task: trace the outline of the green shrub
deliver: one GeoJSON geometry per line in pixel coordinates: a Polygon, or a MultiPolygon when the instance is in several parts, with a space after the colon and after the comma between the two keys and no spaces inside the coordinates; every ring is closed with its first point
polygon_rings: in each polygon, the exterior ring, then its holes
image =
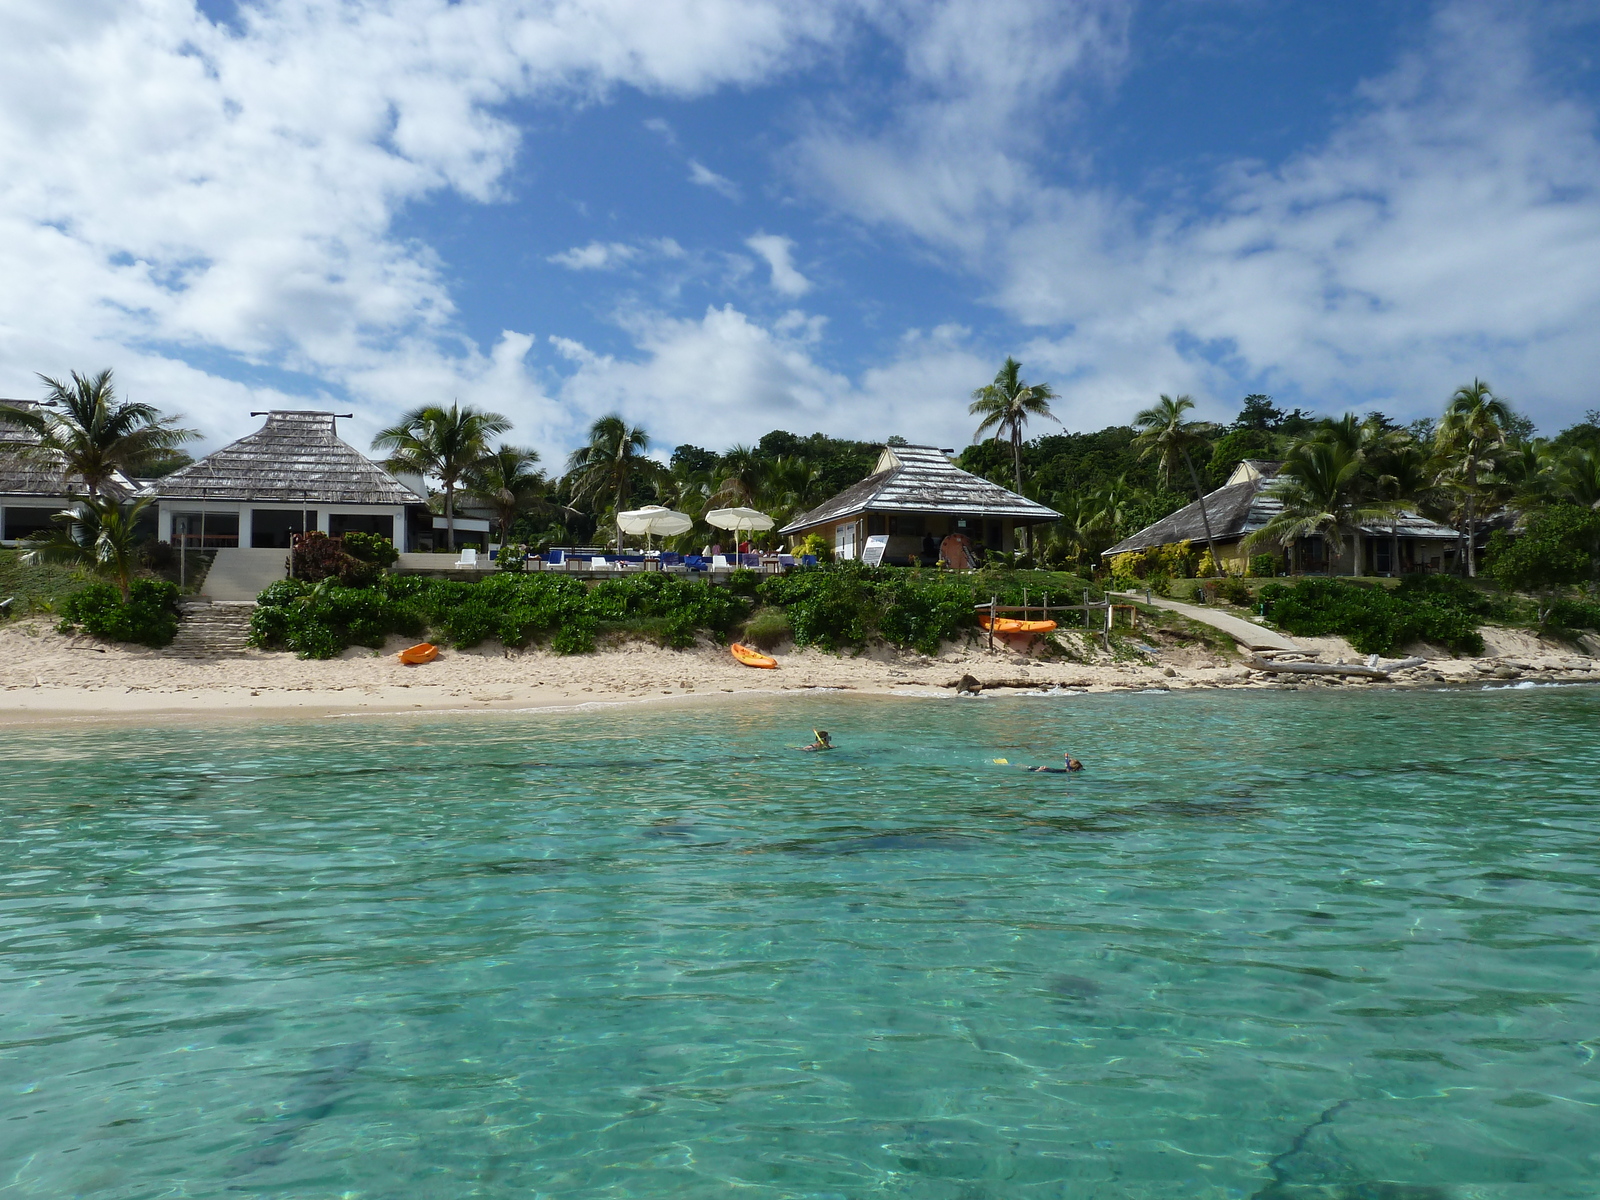
{"type": "MultiPolygon", "coordinates": [[[[858,647],[875,637],[924,653],[936,653],[942,643],[976,631],[975,605],[996,595],[1003,604],[1016,604],[1022,601],[1022,586],[1004,571],[956,575],[933,572],[914,572],[892,567],[873,568],[855,561],[799,570],[765,579],[758,592],[762,603],[786,610],[796,644],[835,650],[858,647]]],[[[1032,586],[1029,593],[1034,604],[1043,599],[1039,587],[1032,586]]]]}
{"type": "Polygon", "coordinates": [[[780,608],[762,608],[757,611],[746,624],[741,637],[742,641],[767,650],[773,649],[792,638],[793,632],[788,614],[780,608]]]}
{"type": "Polygon", "coordinates": [[[1479,655],[1484,647],[1478,629],[1482,613],[1472,606],[1481,603],[1483,594],[1460,582],[1436,576],[1405,581],[1392,592],[1378,586],[1366,586],[1339,579],[1307,579],[1294,586],[1274,583],[1263,586],[1259,595],[1264,613],[1292,635],[1310,636],[1337,635],[1345,637],[1362,653],[1392,654],[1408,643],[1420,640],[1440,644],[1454,651],[1479,655]],[[1460,584],[1474,597],[1470,600],[1452,584],[1460,584]]]}
{"type": "Polygon", "coordinates": [[[1279,556],[1269,553],[1252,555],[1249,559],[1248,572],[1251,577],[1264,578],[1272,578],[1278,574],[1279,564],[1279,556]]]}
{"type": "Polygon", "coordinates": [[[1558,599],[1551,604],[1546,619],[1548,625],[1561,629],[1584,629],[1600,631],[1600,602],[1590,599],[1558,599]]]}
{"type": "Polygon", "coordinates": [[[390,539],[381,535],[358,532],[351,532],[343,536],[344,548],[353,557],[364,562],[376,564],[381,567],[390,567],[398,560],[399,552],[390,539]]]}
{"type": "Polygon", "coordinates": [[[176,584],[162,580],[140,579],[131,583],[129,599],[125,604],[118,588],[106,582],[96,582],[67,597],[61,604],[61,632],[70,633],[77,629],[106,640],[137,643],[155,647],[169,645],[178,630],[177,601],[180,593],[176,584]]]}
{"type": "Polygon", "coordinates": [[[1240,578],[1229,576],[1219,581],[1216,591],[1218,596],[1229,603],[1244,607],[1251,607],[1255,602],[1255,598],[1248,585],[1240,578]]]}

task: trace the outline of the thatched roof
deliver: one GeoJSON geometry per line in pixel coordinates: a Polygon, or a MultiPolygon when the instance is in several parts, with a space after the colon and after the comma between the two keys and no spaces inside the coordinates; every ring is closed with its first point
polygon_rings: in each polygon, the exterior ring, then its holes
{"type": "MultiPolygon", "coordinates": [[[[44,500],[60,500],[72,494],[83,495],[87,490],[81,476],[68,476],[61,465],[53,459],[41,457],[38,450],[40,437],[37,432],[19,423],[0,410],[0,495],[11,497],[26,497],[44,500]]],[[[105,490],[110,494],[132,495],[136,485],[119,472],[109,481],[105,490]]],[[[0,399],[0,406],[30,411],[44,407],[35,401],[0,399]]]]}
{"type": "MultiPolygon", "coordinates": [[[[1238,466],[1226,485],[1205,496],[1205,514],[1216,542],[1232,544],[1264,527],[1282,509],[1270,486],[1282,463],[1247,459],[1238,466]]],[[[1206,526],[1198,500],[1144,528],[1103,552],[1103,557],[1188,541],[1200,548],[1206,541],[1206,526]]],[[[1385,520],[1361,527],[1365,533],[1382,537],[1397,533],[1401,538],[1454,539],[1456,532],[1408,510],[1392,521],[1385,520]]]]}
{"type": "Polygon", "coordinates": [[[181,499],[249,500],[288,503],[340,503],[366,505],[421,504],[419,495],[336,436],[334,414],[314,411],[271,411],[263,428],[149,485],[149,491],[163,502],[181,499]]]}
{"type": "Polygon", "coordinates": [[[873,474],[782,527],[780,534],[796,533],[868,511],[892,513],[931,513],[991,517],[1008,517],[1027,524],[1058,520],[1061,514],[989,481],[957,468],[947,452],[930,446],[890,446],[884,448],[873,474]]]}

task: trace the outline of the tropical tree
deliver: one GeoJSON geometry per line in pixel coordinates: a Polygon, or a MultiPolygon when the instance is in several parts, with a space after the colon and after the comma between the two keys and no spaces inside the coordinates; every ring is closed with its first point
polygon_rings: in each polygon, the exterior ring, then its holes
{"type": "Polygon", "coordinates": [[[373,439],[373,448],[389,451],[384,467],[437,478],[444,491],[448,550],[455,551],[454,508],[455,494],[464,477],[479,466],[489,454],[489,439],[510,430],[511,424],[503,415],[452,402],[450,408],[434,405],[421,406],[404,415],[398,423],[382,431],[373,439]]]}
{"type": "Polygon", "coordinates": [[[31,564],[46,562],[80,565],[107,577],[118,586],[125,604],[129,600],[131,582],[137,567],[141,537],[136,528],[140,516],[153,500],[147,496],[127,505],[105,495],[89,495],[74,502],[73,506],[56,513],[53,519],[58,527],[44,538],[28,542],[22,561],[31,564]]]}
{"type": "Polygon", "coordinates": [[[545,474],[536,468],[540,455],[534,450],[504,444],[477,462],[463,478],[464,492],[495,511],[502,548],[510,543],[512,526],[520,514],[544,503],[548,484],[545,474]]]}
{"type": "MultiPolygon", "coordinates": [[[[613,515],[624,511],[634,485],[642,479],[650,481],[664,473],[659,465],[645,456],[650,437],[641,426],[629,427],[619,415],[611,414],[598,419],[589,429],[589,442],[569,456],[567,480],[575,502],[587,501],[592,504],[603,497],[613,500],[613,515]]],[[[617,547],[623,544],[619,522],[616,527],[617,547]]]]}
{"type": "Polygon", "coordinates": [[[1600,450],[1583,446],[1573,446],[1551,459],[1548,466],[1554,497],[1560,502],[1575,504],[1600,510],[1600,450]]]}
{"type": "MultiPolygon", "coordinates": [[[[1031,417],[1041,417],[1061,423],[1048,406],[1056,395],[1048,384],[1028,384],[1020,376],[1021,363],[1008,355],[993,382],[973,391],[969,414],[983,416],[974,436],[974,441],[980,440],[986,432],[993,430],[997,439],[1002,436],[1009,441],[1012,453],[1014,491],[1022,494],[1021,450],[1024,429],[1031,417]]],[[[1030,535],[1024,530],[1025,546],[1030,535]]]]}
{"type": "Polygon", "coordinates": [[[1350,543],[1353,576],[1361,574],[1360,531],[1363,524],[1383,517],[1393,510],[1393,505],[1368,498],[1362,459],[1341,441],[1312,438],[1292,446],[1270,488],[1281,508],[1262,528],[1244,539],[1247,550],[1268,542],[1287,547],[1299,537],[1320,536],[1341,557],[1350,543]]]}
{"type": "Polygon", "coordinates": [[[1186,467],[1199,504],[1213,569],[1221,574],[1221,561],[1209,519],[1204,490],[1193,462],[1192,452],[1206,445],[1208,436],[1217,429],[1213,423],[1188,420],[1184,415],[1195,407],[1193,399],[1185,394],[1175,398],[1162,394],[1157,404],[1138,413],[1133,426],[1140,431],[1132,443],[1142,458],[1156,457],[1170,489],[1173,469],[1180,460],[1186,467]]]}
{"type": "Polygon", "coordinates": [[[757,507],[773,516],[780,527],[794,515],[808,508],[817,488],[819,473],[815,467],[798,456],[780,456],[762,463],[754,497],[757,507]]]}
{"type": "Polygon", "coordinates": [[[1440,478],[1461,495],[1463,502],[1466,568],[1469,578],[1477,575],[1475,548],[1477,521],[1477,506],[1481,493],[1481,477],[1493,469],[1496,455],[1506,447],[1506,428],[1516,418],[1506,401],[1494,394],[1486,382],[1475,378],[1471,384],[1458,388],[1448,403],[1435,435],[1435,446],[1443,464],[1440,478]]]}
{"type": "Polygon", "coordinates": [[[63,465],[67,477],[80,476],[89,496],[98,496],[117,470],[133,475],[172,459],[181,445],[199,436],[194,431],[175,427],[174,421],[149,404],[118,401],[110,368],[90,377],[72,371],[70,385],[40,374],[48,392],[41,409],[0,406],[4,419],[38,434],[39,442],[26,450],[31,457],[63,465]]]}
{"type": "Polygon", "coordinates": [[[1391,549],[1391,574],[1399,574],[1399,519],[1406,506],[1417,504],[1431,486],[1434,475],[1429,455],[1408,433],[1401,431],[1389,438],[1367,465],[1371,473],[1374,494],[1380,500],[1388,500],[1391,549]]]}
{"type": "Polygon", "coordinates": [[[716,486],[710,497],[711,502],[718,505],[732,505],[753,504],[762,483],[764,461],[756,448],[738,443],[720,457],[714,470],[716,486]]]}

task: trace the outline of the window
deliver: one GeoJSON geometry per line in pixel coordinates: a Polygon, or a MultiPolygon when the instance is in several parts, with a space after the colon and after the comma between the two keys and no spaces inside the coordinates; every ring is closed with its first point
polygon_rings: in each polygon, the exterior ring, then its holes
{"type": "Polygon", "coordinates": [[[887,532],[892,535],[919,537],[923,536],[926,530],[926,522],[924,516],[920,514],[902,514],[889,517],[889,526],[887,532]]]}
{"type": "Polygon", "coordinates": [[[253,548],[289,548],[291,534],[318,529],[318,515],[315,509],[254,509],[252,513],[252,531],[251,544],[253,548]]]}
{"type": "Polygon", "coordinates": [[[52,519],[55,513],[65,508],[65,501],[61,506],[54,508],[16,507],[6,506],[3,511],[4,539],[9,541],[26,538],[42,532],[48,532],[56,527],[52,519]]]}
{"type": "Polygon", "coordinates": [[[367,534],[376,534],[393,541],[394,518],[389,515],[330,513],[328,517],[328,531],[330,535],[335,536],[356,532],[367,534]]]}
{"type": "Polygon", "coordinates": [[[888,523],[889,518],[882,514],[873,513],[867,515],[867,532],[868,536],[885,534],[889,532],[888,523]]]}

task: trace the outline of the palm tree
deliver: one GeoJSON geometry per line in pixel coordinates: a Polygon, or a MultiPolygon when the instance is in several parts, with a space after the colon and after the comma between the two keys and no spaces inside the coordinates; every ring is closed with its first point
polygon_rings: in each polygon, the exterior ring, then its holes
{"type": "MultiPolygon", "coordinates": [[[[1057,397],[1048,384],[1027,384],[1020,376],[1021,364],[1009,355],[992,383],[974,391],[969,409],[970,415],[981,415],[983,419],[974,434],[974,442],[993,429],[997,436],[1006,436],[1012,449],[1014,490],[1021,495],[1023,491],[1020,455],[1024,429],[1030,417],[1038,416],[1061,423],[1051,411],[1048,402],[1057,397]]],[[[1030,532],[1024,528],[1024,550],[1029,544],[1030,532]]]]}
{"type": "Polygon", "coordinates": [[[543,472],[537,469],[539,454],[534,450],[504,444],[482,459],[463,478],[464,489],[468,495],[494,510],[499,525],[502,550],[509,544],[512,526],[519,514],[537,505],[544,500],[548,482],[543,472]]]}
{"type": "Polygon", "coordinates": [[[1191,396],[1181,395],[1175,398],[1162,394],[1157,405],[1140,412],[1134,419],[1134,426],[1141,430],[1131,444],[1139,449],[1141,458],[1157,457],[1170,490],[1173,466],[1181,460],[1186,466],[1199,503],[1213,570],[1221,574],[1221,562],[1209,521],[1204,492],[1190,452],[1205,444],[1206,437],[1217,429],[1213,423],[1186,420],[1184,414],[1195,407],[1191,396]]]}
{"type": "Polygon", "coordinates": [[[716,487],[710,498],[713,502],[726,505],[753,504],[761,486],[764,463],[756,449],[746,445],[736,444],[720,457],[715,468],[716,487]]]}
{"type": "Polygon", "coordinates": [[[127,505],[103,495],[88,495],[53,517],[59,528],[43,539],[30,542],[22,560],[30,565],[43,562],[78,564],[110,578],[119,588],[124,604],[129,601],[131,580],[137,566],[140,538],[136,528],[139,517],[153,500],[148,496],[127,505]]]}
{"type": "Polygon", "coordinates": [[[819,472],[814,466],[798,456],[780,456],[761,464],[758,484],[755,490],[756,507],[774,516],[778,526],[784,525],[793,515],[809,507],[819,479],[819,472]]]}
{"type": "MultiPolygon", "coordinates": [[[[653,478],[660,473],[658,465],[643,455],[649,444],[649,436],[641,426],[629,427],[619,415],[611,414],[598,419],[590,428],[588,444],[573,452],[568,460],[568,478],[575,501],[587,499],[592,503],[599,497],[609,495],[614,503],[614,514],[623,511],[634,484],[640,477],[653,478]]],[[[617,547],[621,549],[622,535],[619,522],[616,528],[617,547]]]]}
{"type": "Polygon", "coordinates": [[[90,497],[99,495],[116,471],[137,474],[146,466],[155,466],[175,454],[182,444],[199,436],[193,431],[175,427],[172,418],[164,417],[150,404],[117,401],[110,368],[90,378],[72,371],[70,385],[40,374],[48,392],[43,409],[0,407],[6,419],[39,435],[39,443],[29,451],[30,456],[61,464],[67,477],[80,476],[90,497]]]}
{"type": "MultiPolygon", "coordinates": [[[[1320,536],[1342,557],[1347,540],[1355,543],[1363,523],[1386,516],[1394,506],[1366,499],[1362,459],[1339,441],[1312,438],[1291,447],[1270,489],[1282,508],[1260,529],[1245,539],[1246,549],[1272,541],[1286,548],[1299,537],[1320,536]]],[[[1352,544],[1352,574],[1360,574],[1359,544],[1352,544]]]]}
{"type": "Polygon", "coordinates": [[[1590,447],[1572,446],[1550,462],[1549,469],[1554,496],[1561,501],[1600,510],[1600,451],[1590,447]]]}
{"type": "Polygon", "coordinates": [[[1374,480],[1376,494],[1393,505],[1389,514],[1391,542],[1391,574],[1399,575],[1399,518],[1406,504],[1415,504],[1430,488],[1433,473],[1427,453],[1409,435],[1402,432],[1388,439],[1371,462],[1371,469],[1377,473],[1374,480]]]}
{"type": "Polygon", "coordinates": [[[1507,402],[1494,395],[1488,383],[1475,378],[1471,384],[1458,388],[1449,401],[1435,436],[1437,449],[1446,463],[1445,473],[1464,498],[1465,556],[1468,577],[1476,577],[1475,547],[1477,516],[1476,508],[1480,487],[1480,475],[1493,468],[1496,453],[1506,447],[1505,427],[1514,417],[1507,402]]]}
{"type": "Polygon", "coordinates": [[[454,495],[463,478],[489,455],[489,439],[510,429],[512,423],[500,414],[480,410],[454,402],[448,409],[430,404],[407,412],[398,423],[380,432],[372,442],[373,448],[390,451],[383,464],[386,468],[437,478],[444,490],[448,549],[454,552],[454,495]]]}

